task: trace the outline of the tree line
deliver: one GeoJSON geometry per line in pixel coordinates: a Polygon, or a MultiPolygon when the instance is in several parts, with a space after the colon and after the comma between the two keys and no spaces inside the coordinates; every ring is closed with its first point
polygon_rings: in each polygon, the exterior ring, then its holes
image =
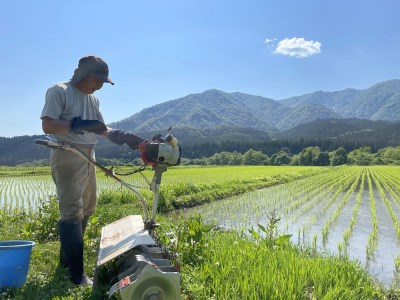
{"type": "MultiPolygon", "coordinates": [[[[225,151],[216,153],[209,157],[197,158],[191,158],[183,157],[181,160],[181,165],[263,165],[282,166],[286,165],[301,166],[335,166],[347,164],[350,165],[400,165],[400,146],[394,147],[387,147],[376,152],[372,152],[371,147],[361,147],[349,152],[345,150],[342,146],[333,151],[322,151],[318,146],[311,146],[303,149],[297,154],[292,154],[288,148],[283,148],[269,156],[261,151],[252,149],[247,150],[243,153],[236,151],[231,152],[225,151]]],[[[128,158],[108,158],[100,157],[96,160],[101,164],[111,166],[119,166],[128,164],[141,166],[142,162],[139,156],[136,154],[128,158]]],[[[38,166],[49,165],[49,159],[41,159],[20,164],[24,166],[38,166]]]]}
{"type": "Polygon", "coordinates": [[[261,151],[250,149],[243,153],[235,151],[231,152],[224,151],[205,158],[196,158],[192,159],[184,158],[181,164],[190,165],[267,165],[280,166],[284,165],[319,166],[335,166],[347,164],[352,165],[385,165],[387,164],[400,165],[400,146],[396,147],[388,147],[381,149],[375,153],[372,152],[371,147],[362,147],[349,152],[342,147],[330,152],[326,151],[321,151],[320,147],[313,146],[302,149],[299,154],[292,154],[288,148],[284,148],[269,156],[261,151]]]}
{"type": "MultiPolygon", "coordinates": [[[[278,139],[262,140],[255,142],[243,140],[210,140],[197,143],[183,139],[181,143],[183,162],[188,161],[203,164],[207,161],[216,161],[209,164],[219,164],[218,161],[229,161],[229,164],[248,164],[255,160],[258,164],[281,165],[289,164],[296,165],[338,165],[343,163],[341,152],[346,153],[350,156],[350,161],[345,160],[345,163],[366,164],[364,163],[378,164],[397,163],[396,155],[400,137],[400,126],[398,130],[382,131],[379,140],[376,132],[365,132],[362,140],[350,135],[340,138],[323,138],[307,139],[303,138],[282,140],[278,139]],[[359,162],[364,160],[367,162],[359,162]]],[[[0,165],[6,166],[25,165],[47,165],[50,152],[48,148],[34,144],[35,139],[46,139],[44,135],[39,136],[26,136],[11,138],[0,138],[0,165]]],[[[106,141],[100,140],[96,148],[96,156],[99,162],[106,165],[118,165],[140,162],[139,153],[126,146],[119,146],[106,141]]]]}

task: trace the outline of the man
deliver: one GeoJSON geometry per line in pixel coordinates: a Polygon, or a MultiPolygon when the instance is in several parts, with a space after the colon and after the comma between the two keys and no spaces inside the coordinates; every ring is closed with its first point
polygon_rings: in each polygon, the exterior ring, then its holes
{"type": "MultiPolygon", "coordinates": [[[[56,84],[47,90],[45,104],[41,116],[43,132],[47,134],[51,134],[53,139],[69,143],[90,157],[95,158],[94,146],[97,142],[97,135],[100,135],[119,145],[126,143],[133,149],[137,149],[139,144],[143,139],[120,130],[113,130],[105,125],[99,107],[99,99],[92,94],[97,90],[101,89],[104,83],[115,84],[109,76],[109,66],[99,57],[95,56],[85,56],[79,60],[78,67],[70,81],[56,84]]],[[[90,278],[84,273],[83,256],[83,236],[89,217],[94,213],[96,205],[96,182],[94,166],[70,151],[66,151],[59,149],[52,149],[50,157],[52,176],[56,186],[59,204],[60,218],[58,225],[61,245],[60,250],[60,265],[68,268],[72,282],[77,285],[92,285],[90,278]]]]}

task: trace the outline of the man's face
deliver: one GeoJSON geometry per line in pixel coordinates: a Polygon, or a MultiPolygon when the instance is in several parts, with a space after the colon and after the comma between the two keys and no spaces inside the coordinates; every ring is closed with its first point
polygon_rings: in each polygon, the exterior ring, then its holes
{"type": "Polygon", "coordinates": [[[93,93],[97,90],[101,89],[104,83],[96,77],[94,75],[90,75],[90,74],[87,76],[78,83],[77,86],[81,91],[88,94],[92,94],[93,93]]]}

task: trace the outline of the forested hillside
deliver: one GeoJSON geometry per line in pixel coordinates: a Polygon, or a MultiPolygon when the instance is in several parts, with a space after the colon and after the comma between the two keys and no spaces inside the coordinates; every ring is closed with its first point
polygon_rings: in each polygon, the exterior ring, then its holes
{"type": "MultiPolygon", "coordinates": [[[[318,92],[278,101],[272,99],[241,93],[228,93],[214,89],[165,102],[145,109],[121,121],[109,124],[111,127],[133,132],[148,140],[157,133],[165,134],[170,125],[181,143],[184,157],[191,158],[209,157],[222,151],[235,151],[243,153],[250,149],[256,149],[270,156],[284,148],[294,154],[309,146],[317,146],[323,151],[331,151],[342,147],[348,151],[362,147],[370,147],[374,151],[390,146],[398,146],[400,139],[400,80],[396,79],[375,84],[366,90],[347,89],[335,92],[318,92]]],[[[0,138],[0,165],[13,165],[42,160],[49,158],[49,150],[33,143],[36,138],[44,138],[44,136],[21,136],[12,138],[0,138]]],[[[100,139],[97,149],[97,157],[106,161],[115,160],[131,161],[139,155],[125,146],[121,147],[100,139]]]]}
{"type": "Polygon", "coordinates": [[[326,92],[320,91],[300,96],[282,100],[278,100],[240,93],[228,93],[218,90],[209,90],[197,94],[193,94],[177,99],[168,101],[146,109],[118,122],[110,124],[110,126],[134,132],[146,132],[165,129],[171,126],[175,128],[181,128],[189,127],[201,129],[208,129],[222,127],[243,127],[256,129],[268,132],[276,132],[288,130],[297,126],[318,120],[329,119],[345,119],[354,118],[370,120],[400,121],[400,79],[395,79],[376,84],[365,90],[348,89],[334,92],[326,92]]]}
{"type": "MultiPolygon", "coordinates": [[[[199,129],[185,128],[177,129],[175,133],[179,140],[182,147],[183,157],[192,159],[197,158],[208,157],[223,151],[244,153],[250,149],[260,151],[270,156],[284,149],[293,154],[300,153],[304,148],[317,146],[323,151],[332,151],[342,147],[348,152],[361,147],[369,147],[374,152],[389,146],[398,146],[400,139],[400,122],[392,124],[362,120],[351,119],[349,120],[321,120],[305,125],[300,126],[286,132],[271,135],[259,130],[240,128],[199,129]]],[[[12,138],[0,138],[0,165],[15,165],[48,159],[50,150],[42,146],[34,144],[34,140],[46,138],[43,134],[42,136],[24,136],[12,138]]],[[[96,157],[102,161],[122,160],[127,163],[138,157],[138,153],[125,146],[120,146],[100,138],[97,146],[96,157]]],[[[156,132],[143,137],[150,139],[156,132]]]]}

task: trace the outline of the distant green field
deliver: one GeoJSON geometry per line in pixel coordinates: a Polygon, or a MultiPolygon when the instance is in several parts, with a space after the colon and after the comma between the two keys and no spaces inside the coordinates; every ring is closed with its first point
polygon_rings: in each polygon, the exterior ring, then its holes
{"type": "Polygon", "coordinates": [[[192,183],[215,183],[238,180],[246,180],[257,179],[280,175],[297,175],[300,177],[316,174],[327,171],[330,168],[326,167],[292,166],[232,166],[220,167],[222,166],[215,167],[209,166],[211,167],[175,167],[168,169],[163,179],[165,183],[185,182],[192,183]]]}
{"type": "MultiPolygon", "coordinates": [[[[196,185],[219,184],[231,182],[262,181],[270,178],[286,176],[295,179],[320,173],[330,169],[329,168],[315,167],[282,167],[260,166],[241,166],[237,167],[171,167],[163,176],[161,189],[165,191],[169,190],[173,186],[185,184],[196,185]]],[[[55,187],[51,177],[49,167],[27,168],[19,167],[15,168],[9,167],[0,167],[0,206],[2,210],[10,212],[15,209],[31,209],[38,206],[40,201],[47,200],[49,196],[55,195],[55,187]]],[[[109,190],[116,190],[121,187],[117,182],[97,169],[98,191],[109,190]]],[[[126,176],[118,176],[123,180],[129,183],[144,189],[148,189],[148,185],[142,176],[137,174],[126,176]]],[[[144,176],[151,180],[153,172],[149,169],[143,172],[144,176]]],[[[116,171],[123,172],[131,171],[132,169],[124,167],[116,169],[116,171]]]]}

